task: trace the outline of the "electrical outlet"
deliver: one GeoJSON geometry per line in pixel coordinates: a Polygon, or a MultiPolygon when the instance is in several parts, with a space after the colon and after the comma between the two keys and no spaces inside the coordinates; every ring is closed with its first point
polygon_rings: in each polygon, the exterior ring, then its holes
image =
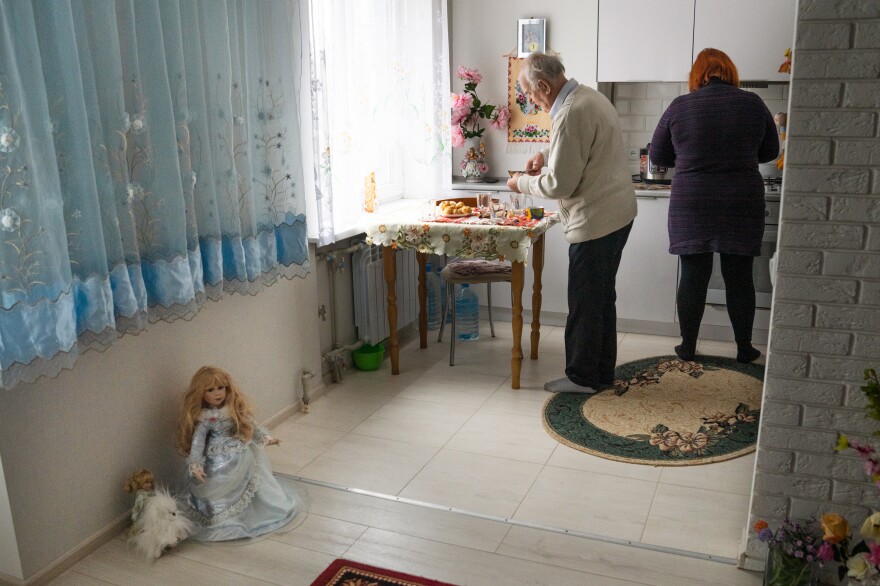
{"type": "Polygon", "coordinates": [[[639,160],[639,149],[630,149],[628,152],[628,160],[633,161],[635,161],[639,160]]]}

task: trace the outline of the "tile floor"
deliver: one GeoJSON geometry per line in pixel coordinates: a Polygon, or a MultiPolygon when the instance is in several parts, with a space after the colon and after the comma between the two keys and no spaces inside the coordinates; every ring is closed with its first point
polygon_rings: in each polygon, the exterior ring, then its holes
{"type": "MultiPolygon", "coordinates": [[[[542,326],[541,358],[524,361],[520,390],[510,389],[510,324],[498,323],[495,339],[484,321],[480,340],[457,345],[456,366],[448,366],[448,344],[438,344],[433,336],[423,351],[415,339],[401,347],[401,375],[391,377],[388,359],[378,372],[350,372],[310,405],[310,412],[289,418],[272,431],[283,445],[268,450],[275,471],[308,480],[301,484],[310,501],[310,514],[300,527],[248,545],[183,545],[152,564],[144,562],[119,539],[109,542],[54,582],[60,584],[231,583],[309,584],[334,557],[344,557],[458,584],[728,584],[759,585],[761,577],[726,564],[735,557],[746,518],[754,455],[711,465],[657,468],[600,459],[557,443],[542,428],[541,409],[550,394],[542,390],[543,381],[563,376],[564,356],[562,328],[542,326]],[[677,555],[672,551],[696,552],[699,556],[677,555]]],[[[619,333],[619,362],[672,352],[674,338],[619,333]]],[[[734,344],[704,341],[697,352],[734,356],[734,344]]]]}

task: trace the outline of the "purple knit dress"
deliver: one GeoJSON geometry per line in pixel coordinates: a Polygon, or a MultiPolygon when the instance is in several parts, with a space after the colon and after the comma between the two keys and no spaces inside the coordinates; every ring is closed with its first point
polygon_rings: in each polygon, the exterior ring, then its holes
{"type": "Polygon", "coordinates": [[[651,141],[650,156],[652,163],[675,168],[672,185],[668,222],[670,253],[680,255],[713,252],[759,257],[764,226],[764,187],[758,164],[774,160],[779,152],[777,130],[771,114],[759,96],[713,78],[707,85],[694,92],[676,98],[662,116],[651,141]]]}

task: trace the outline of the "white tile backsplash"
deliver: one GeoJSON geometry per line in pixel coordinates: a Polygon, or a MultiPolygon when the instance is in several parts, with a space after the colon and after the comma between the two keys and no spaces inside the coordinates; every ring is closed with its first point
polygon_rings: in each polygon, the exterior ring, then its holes
{"type": "Polygon", "coordinates": [[[614,85],[613,95],[615,99],[621,98],[632,99],[646,99],[648,83],[618,83],[614,85]]]}
{"type": "Polygon", "coordinates": [[[630,113],[634,115],[657,115],[658,113],[662,114],[663,109],[663,100],[659,99],[646,99],[644,100],[632,100],[630,104],[630,113]]]}
{"type": "MultiPolygon", "coordinates": [[[[620,116],[621,129],[625,132],[630,131],[646,131],[646,116],[640,116],[628,115],[626,116],[620,116]]],[[[656,121],[653,126],[656,127],[656,121]]]]}
{"type": "Polygon", "coordinates": [[[773,100],[782,99],[783,93],[783,84],[769,84],[767,88],[743,88],[749,91],[755,93],[765,100],[773,100]]]}
{"type": "MultiPolygon", "coordinates": [[[[654,130],[662,115],[675,98],[688,92],[688,83],[614,83],[610,92],[606,87],[606,95],[610,94],[619,116],[627,150],[643,148],[652,138],[654,130]]],[[[774,83],[765,88],[746,88],[762,97],[772,114],[788,111],[789,83],[774,83]]],[[[630,161],[632,174],[638,173],[638,161],[630,161]]]]}
{"type": "Polygon", "coordinates": [[[673,83],[649,83],[647,89],[647,98],[674,98],[681,95],[680,85],[677,81],[673,83]]]}

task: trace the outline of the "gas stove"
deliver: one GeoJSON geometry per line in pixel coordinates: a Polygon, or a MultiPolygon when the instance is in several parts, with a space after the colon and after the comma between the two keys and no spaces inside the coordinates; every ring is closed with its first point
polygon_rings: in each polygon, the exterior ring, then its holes
{"type": "Polygon", "coordinates": [[[782,177],[774,177],[772,178],[764,178],[765,194],[781,194],[782,177]]]}

